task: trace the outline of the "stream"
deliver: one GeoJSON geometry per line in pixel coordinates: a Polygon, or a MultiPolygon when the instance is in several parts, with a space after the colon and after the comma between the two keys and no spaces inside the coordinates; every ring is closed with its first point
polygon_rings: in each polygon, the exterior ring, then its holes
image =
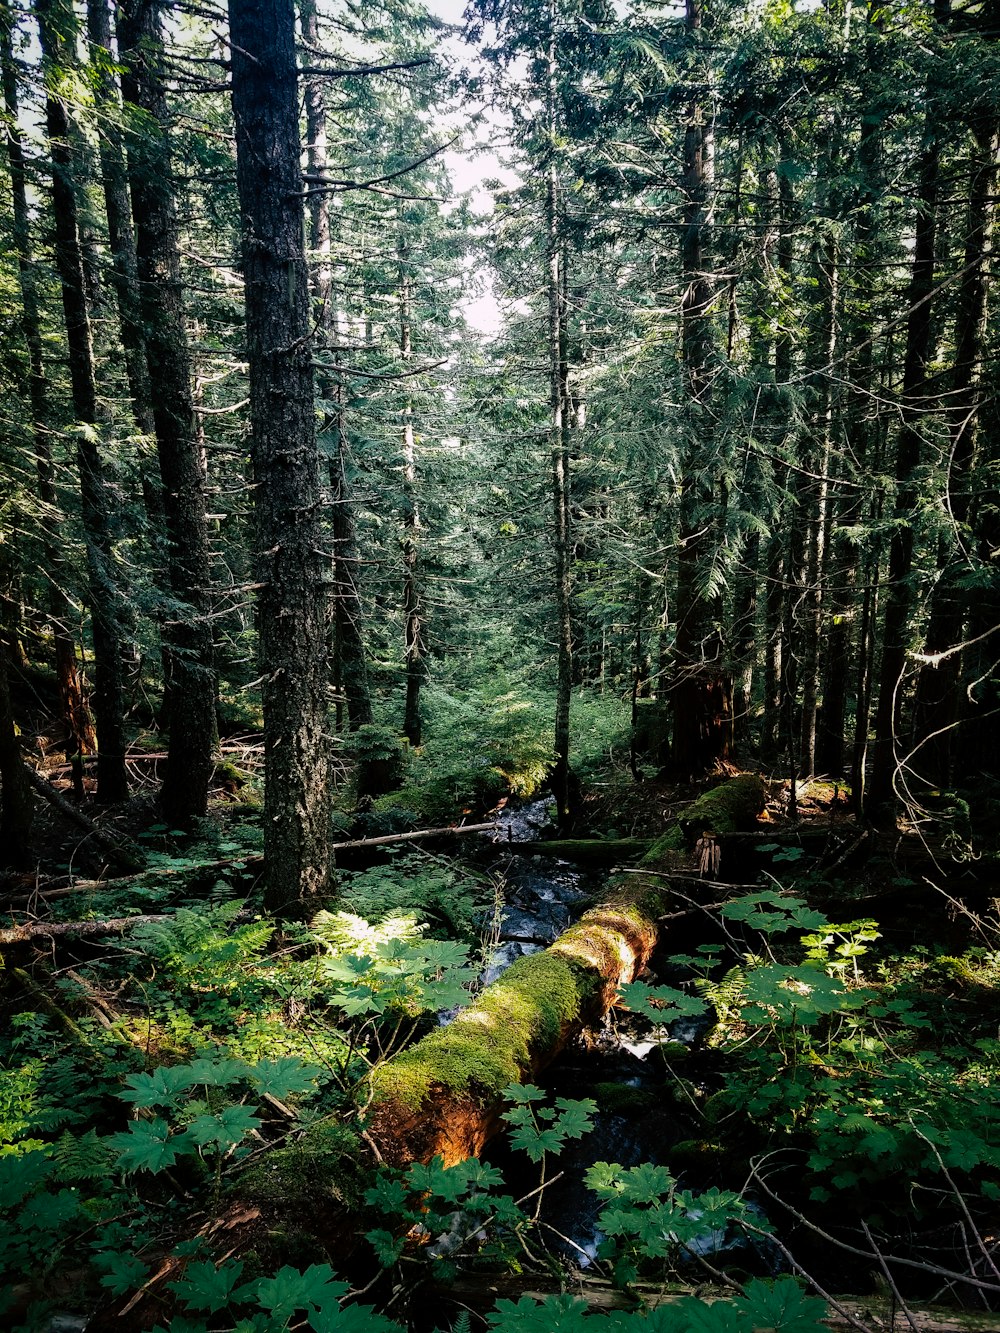
{"type": "MultiPolygon", "coordinates": [[[[659,1043],[632,1025],[621,1011],[613,1011],[597,1031],[587,1032],[570,1044],[538,1080],[550,1098],[592,1098],[597,1104],[592,1130],[581,1139],[568,1141],[547,1170],[554,1179],[544,1189],[539,1217],[548,1247],[579,1270],[593,1265],[602,1237],[596,1221],[602,1204],[584,1185],[584,1173],[597,1162],[612,1162],[628,1168],[644,1162],[666,1165],[677,1144],[693,1136],[693,1118],[676,1107],[687,1095],[679,1075],[670,1071],[659,1043]]],[[[518,957],[548,946],[581,913],[608,881],[606,871],[587,872],[546,855],[540,837],[552,824],[555,804],[550,798],[503,811],[491,839],[490,865],[503,876],[505,891],[498,941],[482,980],[487,985],[518,957]]],[[[482,1158],[499,1168],[515,1198],[538,1185],[538,1168],[510,1148],[504,1135],[489,1143],[482,1158]]],[[[707,1019],[680,1019],[670,1027],[671,1060],[690,1065],[709,1024],[707,1019]]],[[[743,1265],[767,1275],[775,1272],[774,1256],[740,1242],[743,1265]]],[[[707,1256],[733,1250],[736,1244],[727,1233],[713,1232],[690,1247],[707,1256]]],[[[682,1177],[679,1187],[699,1191],[724,1182],[682,1177]]],[[[695,1076],[691,1068],[684,1068],[685,1077],[695,1076]]]]}

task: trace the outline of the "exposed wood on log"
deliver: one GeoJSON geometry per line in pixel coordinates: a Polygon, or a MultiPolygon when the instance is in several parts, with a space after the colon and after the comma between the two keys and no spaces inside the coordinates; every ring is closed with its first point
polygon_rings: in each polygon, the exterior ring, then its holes
{"type": "Polygon", "coordinates": [[[143,865],[143,857],[137,848],[127,846],[99,826],[78,808],[69,801],[40,773],[30,765],[25,765],[29,780],[33,788],[64,817],[86,831],[110,858],[113,864],[137,873],[143,865]]]}
{"type": "MultiPolygon", "coordinates": [[[[643,969],[657,943],[663,890],[657,873],[639,873],[614,878],[604,901],[590,910],[544,951],[519,959],[446,1027],[438,1029],[375,1072],[368,1132],[383,1159],[396,1165],[441,1155],[448,1165],[477,1154],[499,1126],[503,1104],[502,1089],[509,1083],[529,1081],[551,1062],[572,1036],[601,1018],[613,1002],[620,984],[630,981],[643,969]]],[[[711,826],[719,829],[752,827],[764,803],[764,784],[742,775],[703,794],[684,814],[691,813],[698,829],[711,815],[711,826]]],[[[683,814],[677,825],[647,857],[650,869],[677,869],[689,839],[683,814]]]]}
{"type": "Polygon", "coordinates": [[[138,925],[171,920],[171,916],[163,914],[150,915],[138,915],[100,920],[46,923],[34,922],[0,929],[0,948],[27,943],[39,938],[56,938],[62,936],[82,936],[97,937],[121,933],[138,925]]]}

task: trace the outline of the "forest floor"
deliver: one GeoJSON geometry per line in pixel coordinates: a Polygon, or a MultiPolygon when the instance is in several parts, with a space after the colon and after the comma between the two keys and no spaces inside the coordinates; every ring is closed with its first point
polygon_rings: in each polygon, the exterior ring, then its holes
{"type": "MultiPolygon", "coordinates": [[[[110,816],[85,799],[80,813],[142,853],[142,875],[113,873],[92,834],[48,803],[38,811],[39,868],[30,885],[7,883],[10,923],[43,927],[38,937],[5,947],[0,1038],[0,1264],[14,1327],[46,1329],[53,1312],[85,1311],[92,1328],[146,1328],[175,1316],[177,1330],[303,1327],[321,1307],[366,1311],[356,1328],[460,1326],[462,1308],[495,1327],[529,1329],[544,1294],[561,1285],[598,1311],[686,1292],[695,1300],[708,1280],[753,1308],[725,1303],[712,1327],[738,1331],[780,1289],[790,1332],[825,1327],[807,1292],[848,1296],[846,1327],[883,1328],[872,1304],[887,1291],[921,1329],[976,1327],[973,1312],[1000,1305],[993,1212],[1000,1190],[1000,944],[992,854],[971,856],[951,825],[876,834],[853,819],[847,790],[825,781],[801,785],[792,817],[787,781],[767,779],[767,804],[754,830],[716,835],[712,874],[672,870],[661,946],[607,1023],[574,1043],[533,1089],[508,1089],[507,1134],[480,1165],[380,1174],[362,1132],[372,1072],[435,1025],[437,1013],[463,1001],[502,935],[502,903],[531,879],[538,901],[600,901],[601,872],[553,871],[544,843],[370,849],[341,869],[341,908],[309,926],[277,928],[254,911],[260,847],[253,736],[239,737],[237,772],[222,768],[210,817],[194,839],[156,821],[157,749],[137,745],[132,770],[138,794],[110,816]],[[45,935],[45,922],[131,918],[105,935],[45,935]],[[525,1323],[486,1312],[502,1295],[524,1298],[525,1323]],[[926,1311],[943,1301],[959,1310],[963,1325],[926,1311]],[[785,1274],[808,1275],[793,1300],[785,1274]]],[[[674,824],[697,791],[610,770],[584,792],[581,822],[599,847],[621,839],[652,839],[674,824]]],[[[70,776],[51,760],[47,772],[65,796],[70,776]]],[[[702,1328],[690,1308],[670,1329],[702,1328]]]]}

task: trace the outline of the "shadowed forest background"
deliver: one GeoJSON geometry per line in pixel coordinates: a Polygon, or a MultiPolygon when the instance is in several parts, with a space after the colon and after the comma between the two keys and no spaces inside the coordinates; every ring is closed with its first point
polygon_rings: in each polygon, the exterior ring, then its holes
{"type": "Polygon", "coordinates": [[[1000,10],[993,4],[473,0],[457,25],[413,2],[0,0],[0,906],[0,1313],[12,1329],[360,1330],[644,1328],[661,1333],[1000,1328],[995,1202],[1000,1196],[998,822],[1000,815],[1000,435],[995,243],[1000,115],[1000,10]]]}

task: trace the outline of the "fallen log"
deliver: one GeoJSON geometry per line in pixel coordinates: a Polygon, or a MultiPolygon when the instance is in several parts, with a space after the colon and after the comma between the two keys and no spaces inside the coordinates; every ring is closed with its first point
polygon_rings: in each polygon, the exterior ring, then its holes
{"type": "MultiPolygon", "coordinates": [[[[648,958],[657,939],[662,890],[655,875],[632,874],[612,884],[605,902],[592,909],[545,951],[520,959],[448,1026],[433,1033],[376,1071],[365,1137],[387,1163],[403,1164],[441,1154],[448,1165],[474,1154],[501,1125],[504,1086],[530,1078],[553,1059],[570,1036],[608,1011],[621,981],[630,980],[648,958]]],[[[288,1195],[278,1211],[283,1215],[292,1210],[300,1225],[304,1209],[315,1220],[322,1204],[307,1192],[322,1171],[326,1159],[320,1150],[313,1157],[304,1142],[294,1148],[296,1158],[288,1195]]],[[[247,1225],[237,1224],[225,1241],[227,1255],[241,1252],[256,1242],[264,1199],[246,1207],[247,1225]]],[[[764,802],[764,786],[742,786],[743,798],[731,806],[729,827],[751,827],[764,802]]],[[[165,1269],[127,1304],[131,1315],[160,1295],[165,1269]]],[[[95,1331],[120,1327],[121,1301],[91,1321],[95,1331]]],[[[683,853],[667,852],[661,864],[681,867],[686,859],[683,853]]],[[[265,1198],[273,1199],[275,1187],[271,1174],[266,1175],[265,1198]]],[[[323,1205],[341,1197],[335,1190],[323,1192],[323,1205]]],[[[247,1205],[244,1198],[233,1205],[234,1216],[247,1205]]],[[[344,1244],[339,1228],[335,1234],[338,1248],[344,1244]]],[[[473,825],[452,832],[475,832],[473,825]]],[[[157,1300],[156,1315],[162,1319],[162,1306],[157,1300]]],[[[357,1231],[345,1223],[345,1235],[357,1231]]]]}
{"type": "MultiPolygon", "coordinates": [[[[50,889],[35,889],[8,896],[7,902],[25,900],[31,898],[53,899],[79,892],[112,890],[125,887],[143,875],[150,875],[159,880],[168,877],[186,876],[236,866],[249,870],[259,870],[264,864],[263,855],[255,854],[243,857],[233,857],[175,867],[157,867],[139,871],[135,874],[111,879],[78,880],[71,884],[50,889]]],[[[492,830],[498,826],[494,822],[480,824],[427,829],[331,844],[331,851],[358,850],[445,836],[454,836],[492,830]]]]}
{"type": "MultiPolygon", "coordinates": [[[[581,1273],[568,1282],[540,1279],[538,1275],[523,1276],[466,1274],[439,1293],[442,1305],[451,1300],[459,1307],[485,1315],[502,1299],[517,1301],[523,1297],[540,1301],[563,1292],[584,1301],[591,1312],[608,1312],[674,1306],[693,1294],[710,1306],[736,1293],[708,1294],[702,1288],[665,1292],[662,1284],[636,1283],[627,1292],[614,1287],[610,1281],[581,1273]]],[[[939,1306],[909,1307],[910,1325],[891,1296],[843,1297],[833,1297],[839,1310],[830,1307],[821,1322],[832,1330],[862,1327],[874,1333],[883,1333],[915,1326],[919,1333],[996,1333],[998,1322],[997,1314],[952,1310],[939,1306]]]]}
{"type": "Polygon", "coordinates": [[[87,921],[58,922],[54,923],[34,922],[0,929],[0,948],[26,943],[41,938],[56,938],[61,936],[94,937],[123,933],[134,926],[169,920],[169,915],[158,914],[154,915],[134,915],[126,917],[87,921]]]}
{"type": "MultiPolygon", "coordinates": [[[[621,984],[632,980],[644,967],[657,943],[664,888],[656,873],[635,873],[613,879],[607,896],[545,950],[518,960],[451,1022],[383,1065],[374,1075],[367,1133],[384,1161],[398,1165],[441,1155],[448,1165],[477,1154],[499,1126],[505,1085],[531,1081],[579,1031],[600,1020],[610,1007],[621,984]]],[[[649,869],[681,869],[693,830],[699,832],[710,814],[712,827],[724,832],[752,826],[764,804],[764,783],[756,777],[740,776],[707,792],[685,811],[685,816],[645,857],[649,869]]]]}
{"type": "Polygon", "coordinates": [[[653,839],[628,838],[614,839],[554,839],[531,844],[512,844],[521,849],[586,866],[613,868],[626,863],[638,860],[647,854],[653,844],[653,839]]]}

